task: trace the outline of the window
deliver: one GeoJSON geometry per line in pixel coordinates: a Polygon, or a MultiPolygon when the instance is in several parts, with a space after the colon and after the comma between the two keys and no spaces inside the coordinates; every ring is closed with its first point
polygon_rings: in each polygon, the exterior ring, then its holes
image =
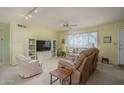
{"type": "Polygon", "coordinates": [[[70,48],[86,48],[97,47],[97,32],[90,32],[86,33],[82,33],[72,34],[68,35],[67,40],[67,47],[70,48]]]}

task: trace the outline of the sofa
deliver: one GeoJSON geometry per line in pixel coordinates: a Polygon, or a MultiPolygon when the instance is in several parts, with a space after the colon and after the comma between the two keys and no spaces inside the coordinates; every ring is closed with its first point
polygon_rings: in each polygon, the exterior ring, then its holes
{"type": "Polygon", "coordinates": [[[78,54],[68,54],[67,57],[63,58],[60,59],[58,64],[58,68],[63,68],[72,70],[73,72],[71,78],[72,76],[71,80],[72,78],[72,84],[78,84],[82,83],[80,84],[85,84],[88,79],[90,76],[95,70],[97,66],[98,61],[98,57],[99,51],[97,48],[90,48],[82,51],[78,54]]]}
{"type": "Polygon", "coordinates": [[[38,60],[33,60],[28,57],[26,57],[23,55],[17,55],[16,58],[16,60],[19,66],[19,75],[24,78],[26,78],[39,74],[43,72],[42,70],[42,66],[39,62],[38,60]]]}

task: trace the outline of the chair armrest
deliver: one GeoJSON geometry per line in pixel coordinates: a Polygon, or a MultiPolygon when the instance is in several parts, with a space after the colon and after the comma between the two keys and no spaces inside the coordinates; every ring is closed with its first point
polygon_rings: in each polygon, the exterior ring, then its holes
{"type": "Polygon", "coordinates": [[[40,64],[38,60],[32,60],[28,63],[31,65],[35,65],[40,66],[40,64]]]}
{"type": "Polygon", "coordinates": [[[33,60],[29,61],[29,63],[33,63],[38,62],[39,64],[39,61],[37,60],[33,60]]]}
{"type": "Polygon", "coordinates": [[[68,53],[68,56],[73,57],[78,57],[80,55],[77,53],[68,53]]]}
{"type": "Polygon", "coordinates": [[[75,70],[76,70],[76,69],[73,62],[67,59],[62,59],[62,57],[59,61],[59,65],[62,67],[64,67],[68,69],[75,70]]]}
{"type": "Polygon", "coordinates": [[[79,55],[80,54],[69,53],[66,57],[66,59],[68,59],[72,61],[74,61],[78,59],[79,55]]]}

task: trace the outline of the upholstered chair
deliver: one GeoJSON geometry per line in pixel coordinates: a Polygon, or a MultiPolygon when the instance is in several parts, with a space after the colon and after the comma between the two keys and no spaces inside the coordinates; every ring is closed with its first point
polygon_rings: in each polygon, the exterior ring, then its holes
{"type": "Polygon", "coordinates": [[[38,60],[33,60],[28,57],[26,57],[23,55],[17,55],[16,58],[17,63],[19,67],[19,75],[24,78],[30,77],[41,73],[44,72],[42,70],[42,66],[39,62],[38,60]]]}
{"type": "Polygon", "coordinates": [[[63,68],[67,69],[65,68],[72,70],[73,72],[71,76],[72,82],[72,84],[81,84],[79,83],[85,84],[86,82],[94,71],[95,71],[96,67],[97,67],[98,59],[99,50],[96,48],[92,48],[88,49],[81,51],[79,55],[77,56],[76,54],[76,56],[73,54],[68,56],[70,57],[64,59],[64,58],[59,60],[58,68],[63,68]]]}

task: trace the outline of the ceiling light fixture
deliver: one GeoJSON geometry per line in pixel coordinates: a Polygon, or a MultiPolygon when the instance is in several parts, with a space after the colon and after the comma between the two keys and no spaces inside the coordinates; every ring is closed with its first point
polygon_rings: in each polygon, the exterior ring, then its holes
{"type": "Polygon", "coordinates": [[[27,16],[30,18],[33,16],[31,14],[27,16]]]}
{"type": "Polygon", "coordinates": [[[25,16],[25,20],[29,20],[27,19],[32,18],[33,13],[37,14],[36,13],[38,12],[37,7],[35,7],[29,11],[25,16]]]}
{"type": "Polygon", "coordinates": [[[25,17],[25,20],[28,20],[28,17],[25,17]]]}
{"type": "Polygon", "coordinates": [[[38,11],[36,10],[34,11],[35,15],[38,11]]]}

